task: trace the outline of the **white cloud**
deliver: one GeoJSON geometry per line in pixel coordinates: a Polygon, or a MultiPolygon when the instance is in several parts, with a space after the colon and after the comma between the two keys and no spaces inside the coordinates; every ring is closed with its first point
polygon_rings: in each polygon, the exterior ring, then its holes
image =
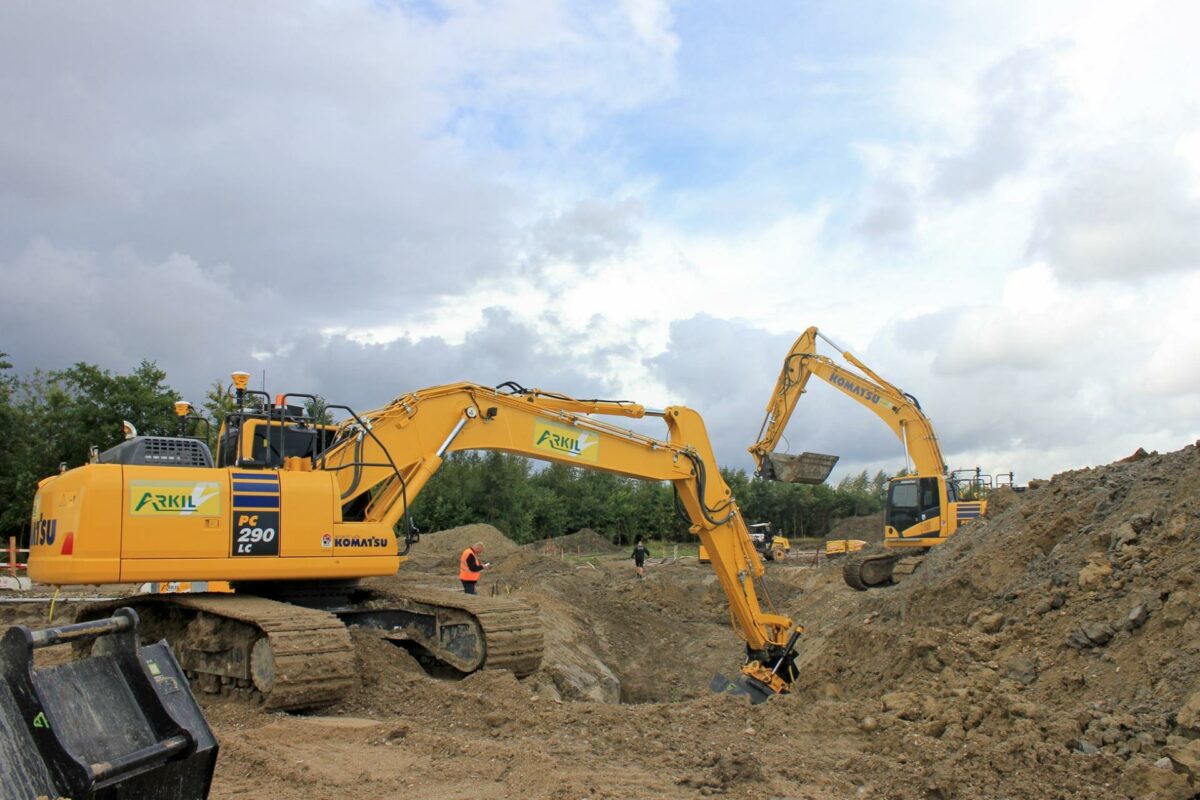
{"type": "Polygon", "coordinates": [[[1069,166],[1062,182],[1047,195],[1031,243],[1032,251],[1048,260],[1065,279],[1082,281],[1105,279],[1137,281],[1158,273],[1200,269],[1200,197],[1194,191],[1197,177],[1184,161],[1139,145],[1087,155],[1069,166]]]}
{"type": "MultiPolygon", "coordinates": [[[[275,388],[307,388],[365,407],[427,382],[517,380],[568,393],[694,404],[705,415],[722,459],[741,466],[784,352],[798,331],[815,323],[927,404],[953,465],[1018,470],[1018,478],[1192,440],[1198,427],[1200,343],[1193,320],[1200,303],[1200,74],[1191,69],[1195,10],[1172,4],[1015,3],[993,8],[931,7],[929,18],[903,18],[865,45],[825,16],[758,21],[746,16],[739,51],[704,60],[725,42],[729,13],[701,5],[635,0],[606,5],[514,0],[413,5],[268,3],[245,8],[144,3],[135,29],[103,8],[9,3],[0,12],[0,279],[0,345],[25,369],[89,360],[117,370],[153,357],[190,393],[253,359],[275,388]]],[[[841,452],[846,470],[898,467],[900,451],[891,434],[834,393],[814,387],[792,447],[841,452]]]]}

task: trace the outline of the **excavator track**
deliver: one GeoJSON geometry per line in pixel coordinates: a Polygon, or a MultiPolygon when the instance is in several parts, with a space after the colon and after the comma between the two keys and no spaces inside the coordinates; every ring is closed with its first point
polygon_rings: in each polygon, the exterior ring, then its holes
{"type": "Polygon", "coordinates": [[[481,668],[511,670],[518,678],[531,674],[541,665],[544,646],[544,630],[536,610],[523,602],[510,598],[469,595],[460,592],[415,585],[401,590],[372,590],[375,597],[367,606],[398,607],[420,614],[437,615],[438,635],[423,635],[406,629],[393,638],[413,640],[435,658],[463,672],[471,672],[481,668]],[[451,635],[447,632],[454,627],[464,628],[460,634],[451,635]]]}
{"type": "Polygon", "coordinates": [[[167,638],[188,675],[204,692],[240,695],[275,711],[317,708],[338,702],[357,684],[356,666],[349,632],[335,614],[254,596],[225,594],[165,594],[139,596],[89,605],[80,611],[79,620],[108,616],[116,607],[131,606],[139,613],[146,638],[167,638]]]}
{"type": "Polygon", "coordinates": [[[396,591],[369,591],[367,600],[325,611],[247,594],[151,594],[92,604],[79,611],[80,621],[108,616],[118,607],[131,606],[139,613],[146,638],[167,638],[186,673],[201,692],[237,695],[272,710],[316,709],[336,703],[356,685],[356,662],[348,626],[361,626],[384,630],[389,639],[416,644],[428,656],[465,674],[481,669],[506,669],[523,678],[541,666],[545,634],[536,610],[517,599],[474,596],[430,587],[415,587],[396,591]]]}
{"type": "Polygon", "coordinates": [[[884,551],[864,554],[860,553],[847,557],[842,570],[844,582],[852,588],[863,591],[891,586],[899,582],[902,578],[912,574],[924,560],[924,556],[884,551]]]}

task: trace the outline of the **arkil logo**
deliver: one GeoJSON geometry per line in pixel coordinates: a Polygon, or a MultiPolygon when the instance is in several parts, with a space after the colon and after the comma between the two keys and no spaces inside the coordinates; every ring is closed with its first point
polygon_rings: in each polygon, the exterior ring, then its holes
{"type": "Polygon", "coordinates": [[[177,481],[132,481],[130,485],[130,514],[140,516],[216,516],[221,512],[220,489],[218,483],[177,481]]]}
{"type": "Polygon", "coordinates": [[[573,428],[550,423],[534,422],[533,445],[537,449],[594,463],[598,461],[599,440],[596,435],[573,428]]]}

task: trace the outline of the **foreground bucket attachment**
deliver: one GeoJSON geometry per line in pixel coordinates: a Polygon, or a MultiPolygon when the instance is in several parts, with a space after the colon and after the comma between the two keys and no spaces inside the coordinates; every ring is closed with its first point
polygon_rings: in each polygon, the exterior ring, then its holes
{"type": "Polygon", "coordinates": [[[43,630],[14,626],[0,640],[0,765],[0,798],[68,797],[77,800],[204,800],[208,795],[219,747],[200,711],[179,666],[165,642],[141,647],[138,641],[136,612],[122,607],[113,617],[43,630]],[[91,658],[45,667],[34,667],[34,649],[97,638],[91,658]]]}
{"type": "Polygon", "coordinates": [[[770,453],[765,456],[764,478],[778,481],[803,484],[821,484],[827,479],[838,460],[839,456],[805,452],[799,455],[779,453],[770,453]]]}

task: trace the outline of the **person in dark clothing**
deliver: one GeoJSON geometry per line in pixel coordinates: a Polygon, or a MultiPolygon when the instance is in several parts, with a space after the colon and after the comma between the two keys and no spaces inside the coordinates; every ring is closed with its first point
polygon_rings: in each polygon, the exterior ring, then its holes
{"type": "Polygon", "coordinates": [[[490,563],[478,560],[484,550],[484,546],[480,541],[464,550],[460,556],[460,579],[462,583],[464,592],[472,595],[476,594],[476,585],[484,568],[490,567],[490,563]]]}
{"type": "Polygon", "coordinates": [[[642,538],[638,537],[636,541],[634,549],[631,556],[635,562],[636,573],[639,578],[644,578],[644,568],[645,560],[651,555],[648,549],[645,545],[642,538]]]}

